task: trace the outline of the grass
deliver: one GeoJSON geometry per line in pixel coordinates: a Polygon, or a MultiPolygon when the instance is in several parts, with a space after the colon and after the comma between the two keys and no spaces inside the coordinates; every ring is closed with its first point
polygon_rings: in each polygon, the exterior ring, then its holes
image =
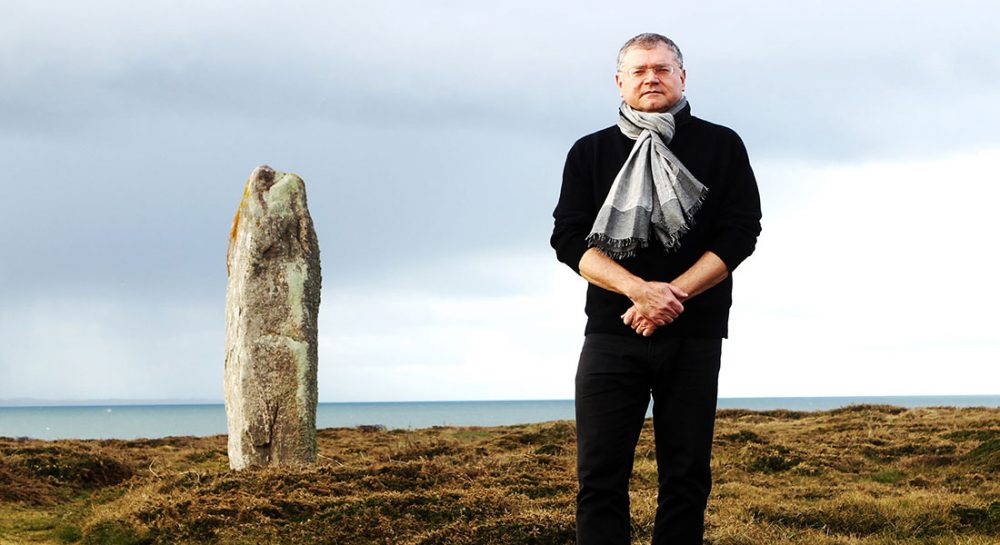
{"type": "MultiPolygon", "coordinates": [[[[185,437],[129,441],[43,441],[0,438],[0,543],[146,545],[294,543],[323,545],[382,544],[430,545],[519,544],[555,545],[574,543],[575,429],[571,421],[518,426],[389,430],[376,426],[318,430],[319,463],[307,467],[228,470],[225,436],[185,437]]],[[[1000,529],[1000,408],[906,408],[868,404],[820,412],[719,410],[713,459],[713,488],[706,517],[706,543],[713,545],[787,544],[848,545],[996,545],[1000,529]]],[[[637,452],[631,492],[634,543],[649,543],[655,511],[656,472],[651,423],[647,422],[637,452]]]]}

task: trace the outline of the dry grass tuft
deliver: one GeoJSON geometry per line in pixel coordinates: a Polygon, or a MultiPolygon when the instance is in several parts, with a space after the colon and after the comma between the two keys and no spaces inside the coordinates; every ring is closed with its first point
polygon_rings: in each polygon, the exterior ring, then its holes
{"type": "MultiPolygon", "coordinates": [[[[389,543],[402,545],[563,544],[575,542],[575,426],[571,421],[519,426],[388,430],[378,426],[318,430],[320,463],[310,467],[228,470],[225,436],[124,441],[29,441],[0,438],[0,544],[29,542],[125,545],[287,543],[308,545],[389,543]]],[[[785,544],[834,545],[995,545],[1000,531],[1000,409],[910,409],[881,405],[861,405],[823,412],[719,410],[713,462],[714,487],[706,519],[706,542],[715,545],[785,544]]],[[[646,423],[637,450],[632,490],[633,544],[649,542],[656,505],[656,468],[650,421],[646,423]]]]}
{"type": "Polygon", "coordinates": [[[93,489],[116,485],[133,477],[133,469],[116,453],[84,441],[57,443],[0,439],[0,500],[31,503],[37,505],[43,505],[65,501],[82,490],[93,489]]]}

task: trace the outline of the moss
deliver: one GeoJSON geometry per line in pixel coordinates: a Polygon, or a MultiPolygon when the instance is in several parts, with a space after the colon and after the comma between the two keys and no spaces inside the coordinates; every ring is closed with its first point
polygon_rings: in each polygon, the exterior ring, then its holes
{"type": "Polygon", "coordinates": [[[295,362],[296,368],[297,387],[296,394],[296,403],[297,415],[300,420],[305,420],[307,417],[307,410],[311,405],[309,397],[309,385],[314,383],[314,379],[310,380],[309,349],[309,342],[301,341],[288,337],[283,338],[295,362]]]}
{"type": "Polygon", "coordinates": [[[860,448],[860,452],[866,457],[873,460],[881,462],[892,461],[904,456],[946,456],[954,453],[956,449],[955,445],[951,444],[930,444],[904,443],[878,447],[866,445],[860,448]]]}
{"type": "Polygon", "coordinates": [[[56,520],[51,516],[44,514],[38,515],[30,515],[22,517],[19,522],[20,529],[30,532],[37,532],[51,530],[56,527],[56,520]]]}
{"type": "Polygon", "coordinates": [[[133,526],[127,523],[115,520],[111,520],[98,523],[88,528],[83,536],[83,545],[146,545],[152,543],[151,537],[142,533],[133,526]]]}
{"type": "Polygon", "coordinates": [[[273,214],[281,216],[289,216],[292,212],[292,203],[298,199],[304,192],[305,186],[300,177],[293,173],[286,173],[276,172],[276,180],[267,191],[265,198],[268,208],[269,214],[273,214]]]}
{"type": "Polygon", "coordinates": [[[748,430],[740,430],[740,432],[720,435],[720,438],[726,440],[738,443],[753,443],[766,444],[768,441],[756,433],[748,430]]]}
{"type": "Polygon", "coordinates": [[[871,476],[871,480],[881,483],[890,484],[894,484],[899,482],[906,478],[906,473],[893,469],[882,471],[871,476]]]}
{"type": "Polygon", "coordinates": [[[220,453],[210,450],[205,451],[198,451],[190,453],[185,455],[185,459],[194,463],[202,463],[208,461],[213,460],[219,457],[220,453]]]}
{"type": "Polygon", "coordinates": [[[288,297],[287,301],[294,327],[299,328],[303,327],[304,323],[304,315],[303,306],[305,287],[308,276],[307,268],[305,262],[298,260],[286,263],[285,272],[285,277],[288,288],[288,297]]]}
{"type": "Polygon", "coordinates": [[[984,470],[995,471],[1000,471],[1000,438],[997,438],[984,442],[968,453],[965,458],[984,470]]]}
{"type": "Polygon", "coordinates": [[[550,443],[539,447],[534,450],[534,454],[548,455],[552,455],[557,456],[562,454],[566,454],[568,449],[560,445],[550,443]]]}
{"type": "Polygon", "coordinates": [[[963,430],[952,432],[942,435],[943,438],[961,442],[973,440],[976,441],[988,441],[992,439],[1000,439],[1000,429],[986,429],[982,430],[963,430]]]}
{"type": "Polygon", "coordinates": [[[57,527],[54,533],[55,538],[61,543],[67,544],[70,543],[74,543],[81,540],[83,536],[81,529],[76,526],[67,524],[57,527]]]}
{"type": "Polygon", "coordinates": [[[748,470],[753,471],[767,473],[774,473],[788,470],[796,466],[799,462],[780,455],[770,454],[753,458],[748,465],[748,470]]]}
{"type": "Polygon", "coordinates": [[[561,421],[550,424],[535,426],[523,431],[516,431],[498,438],[498,444],[509,449],[514,449],[529,445],[541,445],[555,443],[575,442],[576,432],[575,423],[561,421]]]}
{"type": "Polygon", "coordinates": [[[1000,502],[993,502],[985,507],[975,507],[963,505],[958,505],[954,506],[950,509],[950,513],[959,519],[960,523],[969,527],[975,531],[982,533],[994,535],[1000,535],[1000,502]]]}
{"type": "Polygon", "coordinates": [[[752,472],[769,473],[776,473],[786,471],[795,467],[801,463],[803,459],[786,447],[781,445],[775,445],[760,452],[759,454],[752,456],[747,464],[747,469],[752,472]]]}

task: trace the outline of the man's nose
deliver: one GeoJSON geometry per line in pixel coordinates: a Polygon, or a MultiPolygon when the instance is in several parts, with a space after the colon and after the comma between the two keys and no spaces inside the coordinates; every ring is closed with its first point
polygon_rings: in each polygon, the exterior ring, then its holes
{"type": "Polygon", "coordinates": [[[650,83],[658,83],[659,79],[656,73],[656,70],[646,70],[644,81],[650,83]]]}

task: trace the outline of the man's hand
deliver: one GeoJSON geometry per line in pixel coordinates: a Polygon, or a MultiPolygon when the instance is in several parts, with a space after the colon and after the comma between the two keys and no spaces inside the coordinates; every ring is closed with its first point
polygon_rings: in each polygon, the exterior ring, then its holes
{"type": "Polygon", "coordinates": [[[683,312],[684,308],[682,302],[689,296],[686,292],[666,282],[649,281],[643,283],[632,293],[628,294],[639,314],[657,326],[662,326],[671,323],[683,312]]]}
{"type": "Polygon", "coordinates": [[[621,317],[626,325],[634,329],[636,333],[646,337],[651,336],[657,326],[637,312],[637,307],[633,304],[621,317]]]}
{"type": "Polygon", "coordinates": [[[647,282],[631,273],[616,262],[595,248],[589,248],[582,257],[579,264],[580,274],[589,282],[602,288],[627,296],[634,304],[630,310],[635,309],[631,315],[627,312],[621,316],[623,321],[642,335],[650,336],[656,328],[671,323],[684,309],[682,302],[716,285],[728,276],[728,270],[720,258],[712,252],[707,252],[690,268],[671,282],[647,282]]]}

